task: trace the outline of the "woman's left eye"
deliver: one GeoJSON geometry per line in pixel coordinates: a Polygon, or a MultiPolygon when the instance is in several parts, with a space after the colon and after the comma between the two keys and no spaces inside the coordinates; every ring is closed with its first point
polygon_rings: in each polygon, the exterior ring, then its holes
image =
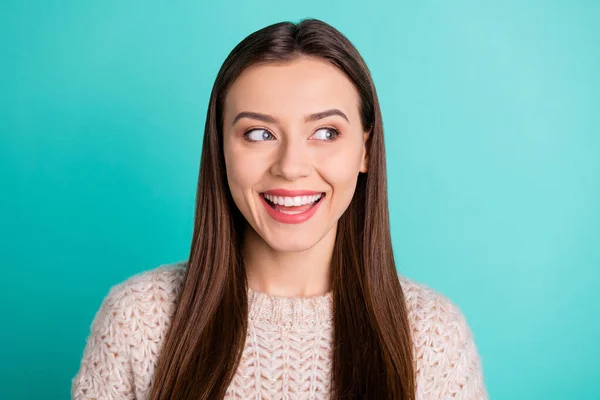
{"type": "Polygon", "coordinates": [[[321,128],[315,132],[313,136],[315,136],[317,140],[321,140],[330,141],[335,140],[339,134],[339,131],[333,128],[321,128]]]}

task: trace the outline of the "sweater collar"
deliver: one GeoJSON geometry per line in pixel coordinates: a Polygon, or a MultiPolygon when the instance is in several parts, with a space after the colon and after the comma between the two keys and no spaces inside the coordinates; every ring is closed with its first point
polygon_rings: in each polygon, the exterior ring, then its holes
{"type": "Polygon", "coordinates": [[[270,295],[264,292],[258,292],[248,287],[248,307],[249,311],[248,318],[250,322],[261,324],[275,325],[276,326],[315,327],[323,325],[331,325],[333,321],[333,298],[332,291],[327,292],[326,294],[308,297],[287,297],[270,295]]]}

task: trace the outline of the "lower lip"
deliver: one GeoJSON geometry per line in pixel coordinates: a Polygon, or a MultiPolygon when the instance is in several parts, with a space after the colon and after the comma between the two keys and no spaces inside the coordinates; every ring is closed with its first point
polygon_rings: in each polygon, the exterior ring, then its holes
{"type": "Polygon", "coordinates": [[[315,213],[322,202],[325,195],[323,195],[320,201],[313,206],[307,210],[301,213],[297,214],[285,214],[273,208],[267,201],[262,194],[259,194],[260,199],[261,198],[262,202],[268,213],[272,218],[279,222],[289,224],[296,224],[304,222],[311,218],[315,213]]]}

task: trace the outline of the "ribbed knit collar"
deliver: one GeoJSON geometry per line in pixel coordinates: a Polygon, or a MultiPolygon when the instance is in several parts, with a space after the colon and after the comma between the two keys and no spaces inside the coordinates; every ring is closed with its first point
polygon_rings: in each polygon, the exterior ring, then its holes
{"type": "Polygon", "coordinates": [[[307,297],[291,297],[275,296],[262,292],[258,292],[248,287],[249,321],[254,323],[278,326],[311,327],[316,327],[322,325],[331,325],[333,321],[333,297],[332,290],[322,295],[307,297]]]}

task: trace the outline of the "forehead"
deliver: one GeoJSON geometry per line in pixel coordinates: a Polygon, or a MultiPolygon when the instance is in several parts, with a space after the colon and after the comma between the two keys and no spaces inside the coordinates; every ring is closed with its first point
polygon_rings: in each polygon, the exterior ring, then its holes
{"type": "Polygon", "coordinates": [[[285,62],[256,64],[243,71],[230,88],[225,99],[225,117],[230,119],[239,112],[244,111],[262,112],[274,115],[278,118],[300,119],[309,114],[333,108],[338,108],[348,115],[351,123],[359,122],[359,97],[356,89],[352,83],[341,70],[324,60],[311,57],[304,57],[285,62]]]}

